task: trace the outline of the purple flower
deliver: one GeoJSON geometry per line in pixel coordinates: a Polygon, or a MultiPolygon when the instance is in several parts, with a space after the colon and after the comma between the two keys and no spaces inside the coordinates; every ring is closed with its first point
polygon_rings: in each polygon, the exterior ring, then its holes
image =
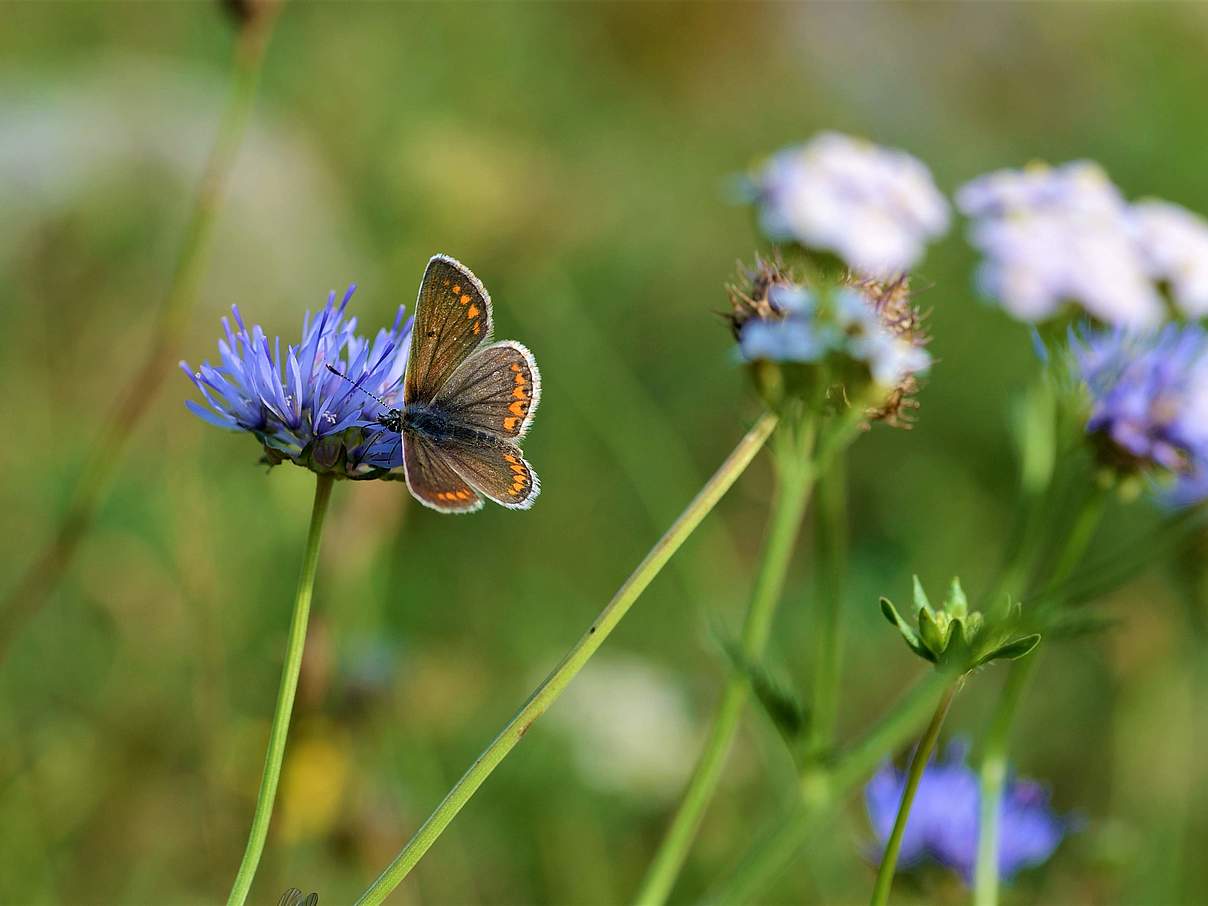
{"type": "Polygon", "coordinates": [[[279,337],[270,342],[259,324],[247,327],[237,307],[232,306],[232,319],[222,318],[225,335],[218,343],[221,365],[203,364],[196,372],[183,361],[179,364],[201,393],[207,406],[188,399],[186,406],[200,418],[219,427],[250,432],[263,444],[267,461],[274,464],[287,460],[317,471],[338,471],[350,478],[380,477],[384,471],[401,466],[401,441],[395,432],[382,432],[376,419],[383,409],[398,405],[409,346],[411,319],[404,322],[402,306],[390,330],[381,329],[372,342],[356,334],[356,318],[345,318],[345,311],[356,286],[351,286],[338,304],[334,291],[318,315],[304,315],[301,342],[281,350],[279,337]],[[348,378],[331,373],[328,364],[348,378]]]}
{"type": "Polygon", "coordinates": [[[754,178],[754,194],[759,204],[762,229],[773,240],[792,240],[807,248],[835,253],[853,270],[870,277],[891,278],[910,269],[923,256],[927,243],[946,233],[949,222],[949,206],[935,185],[927,167],[911,155],[837,133],[824,132],[802,145],[777,152],[754,178]]]}
{"type": "MultiPolygon", "coordinates": [[[[971,883],[976,863],[979,833],[978,822],[980,796],[978,778],[965,762],[967,747],[962,741],[949,744],[944,761],[935,760],[924,769],[903,836],[898,865],[904,869],[930,858],[958,872],[966,883],[971,883]]],[[[1046,862],[1069,829],[1069,821],[1054,815],[1044,788],[1030,780],[1010,779],[1004,789],[999,828],[999,874],[1007,881],[1022,869],[1046,862]]],[[[865,790],[867,808],[873,831],[882,845],[888,839],[897,816],[906,777],[891,764],[886,764],[871,780],[865,790]]]]}
{"type": "Polygon", "coordinates": [[[1174,474],[1180,480],[1176,495],[1187,502],[1204,488],[1208,467],[1208,334],[1197,325],[1171,325],[1156,332],[1095,331],[1071,336],[1071,347],[1078,373],[1089,389],[1092,407],[1086,430],[1100,442],[1100,453],[1108,464],[1127,472],[1145,472],[1153,470],[1174,474]]]}

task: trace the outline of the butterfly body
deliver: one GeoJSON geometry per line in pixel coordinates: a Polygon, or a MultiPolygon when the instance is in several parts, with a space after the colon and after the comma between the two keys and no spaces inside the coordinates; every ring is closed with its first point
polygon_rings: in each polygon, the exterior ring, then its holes
{"type": "Polygon", "coordinates": [[[473,443],[502,447],[511,445],[493,433],[464,425],[457,420],[456,415],[433,406],[413,404],[404,409],[393,409],[378,418],[378,423],[389,430],[405,434],[410,433],[421,435],[427,440],[437,443],[473,443]]]}
{"type": "Polygon", "coordinates": [[[539,493],[539,480],[517,445],[530,425],[540,397],[540,376],[531,352],[515,341],[490,342],[492,312],[489,294],[468,268],[446,255],[431,258],[421,283],[404,384],[403,407],[381,415],[378,420],[387,429],[401,433],[404,455],[404,470],[409,489],[420,502],[442,512],[469,512],[480,509],[486,497],[508,508],[527,509],[539,493]]]}

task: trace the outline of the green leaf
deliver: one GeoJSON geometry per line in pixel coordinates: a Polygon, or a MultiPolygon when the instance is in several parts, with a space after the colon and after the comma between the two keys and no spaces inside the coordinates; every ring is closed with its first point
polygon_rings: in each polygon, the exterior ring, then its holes
{"type": "Polygon", "coordinates": [[[968,613],[968,601],[958,578],[954,577],[951,582],[950,590],[948,600],[946,606],[946,610],[954,617],[963,619],[968,613]]]}
{"type": "Polygon", "coordinates": [[[918,610],[924,610],[934,616],[934,611],[932,608],[920,581],[917,575],[913,575],[913,598],[915,606],[918,610]]]}
{"type": "Polygon", "coordinates": [[[888,621],[897,628],[903,638],[914,653],[930,661],[935,659],[922,643],[914,629],[903,619],[889,599],[882,597],[880,601],[881,611],[888,621]]]}
{"type": "Polygon", "coordinates": [[[1042,638],[1038,633],[1019,638],[1000,646],[979,659],[978,666],[990,663],[995,660],[1014,660],[1024,657],[1033,651],[1042,638]]]}
{"type": "Polygon", "coordinates": [[[935,660],[944,652],[947,644],[947,631],[951,628],[950,624],[941,628],[939,622],[939,615],[935,615],[928,609],[920,609],[918,615],[919,635],[923,644],[930,654],[930,659],[935,660]]]}
{"type": "Polygon", "coordinates": [[[777,730],[793,750],[795,745],[804,735],[808,727],[808,712],[791,688],[775,679],[766,668],[748,658],[737,643],[724,643],[724,648],[734,668],[748,680],[757,700],[777,730]]]}

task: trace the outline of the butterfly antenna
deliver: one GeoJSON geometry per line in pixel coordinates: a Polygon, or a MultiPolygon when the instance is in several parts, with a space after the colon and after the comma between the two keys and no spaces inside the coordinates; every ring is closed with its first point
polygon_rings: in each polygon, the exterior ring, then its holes
{"type": "Polygon", "coordinates": [[[354,382],[348,377],[330,364],[325,363],[325,367],[332,373],[336,375],[350,384],[357,390],[375,400],[385,409],[391,409],[390,405],[380,397],[362,387],[359,380],[354,382]]]}

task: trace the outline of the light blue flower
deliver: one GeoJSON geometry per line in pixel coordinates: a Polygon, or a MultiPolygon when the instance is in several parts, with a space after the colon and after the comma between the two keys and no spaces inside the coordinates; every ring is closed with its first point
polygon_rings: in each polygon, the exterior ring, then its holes
{"type": "Polygon", "coordinates": [[[839,334],[833,328],[829,329],[807,318],[792,317],[779,321],[752,321],[745,326],[740,336],[740,351],[747,361],[766,360],[780,362],[819,362],[836,347],[839,334]]]}

